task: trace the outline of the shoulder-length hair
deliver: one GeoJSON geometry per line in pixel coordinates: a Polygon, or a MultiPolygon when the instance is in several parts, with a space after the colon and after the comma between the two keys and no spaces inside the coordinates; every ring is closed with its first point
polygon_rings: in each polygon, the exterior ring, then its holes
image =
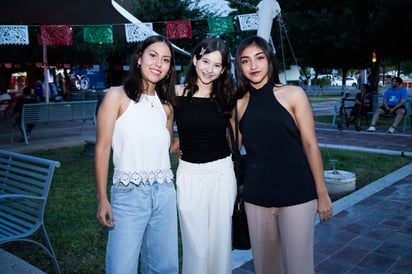
{"type": "Polygon", "coordinates": [[[141,44],[140,44],[131,58],[129,69],[129,74],[124,83],[124,89],[128,97],[133,100],[137,102],[139,101],[144,88],[144,78],[140,69],[137,64],[137,60],[142,56],[147,47],[157,42],[163,42],[169,47],[171,54],[170,64],[170,68],[165,78],[156,83],[155,89],[158,96],[163,103],[169,102],[174,105],[176,101],[175,87],[176,79],[176,73],[174,52],[170,41],[166,37],[158,35],[147,37],[141,44]]]}
{"type": "Polygon", "coordinates": [[[210,95],[211,100],[215,102],[218,106],[219,112],[224,116],[230,116],[234,106],[233,95],[234,87],[231,69],[230,51],[225,43],[222,39],[215,37],[211,37],[203,40],[194,49],[188,68],[184,84],[184,94],[188,97],[192,97],[199,89],[197,82],[198,77],[196,72],[196,68],[193,62],[193,57],[196,57],[197,61],[201,59],[203,55],[216,51],[219,51],[222,57],[222,66],[223,72],[212,84],[212,91],[210,95]]]}
{"type": "Polygon", "coordinates": [[[236,51],[235,67],[235,71],[237,86],[236,98],[241,98],[249,91],[250,87],[250,81],[243,75],[241,67],[241,55],[244,50],[248,47],[252,45],[256,45],[257,47],[261,48],[268,61],[268,70],[269,82],[276,84],[281,84],[279,77],[279,68],[277,59],[271,47],[268,42],[264,39],[258,36],[251,36],[241,41],[236,51]]]}

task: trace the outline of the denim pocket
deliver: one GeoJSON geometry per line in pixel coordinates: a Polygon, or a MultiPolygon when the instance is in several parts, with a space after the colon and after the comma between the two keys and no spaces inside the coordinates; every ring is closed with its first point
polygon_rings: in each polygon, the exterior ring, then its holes
{"type": "Polygon", "coordinates": [[[136,187],[138,187],[135,184],[131,183],[127,184],[129,185],[125,185],[122,183],[115,183],[117,184],[113,184],[111,188],[111,192],[112,194],[119,193],[127,193],[131,191],[136,187]]]}

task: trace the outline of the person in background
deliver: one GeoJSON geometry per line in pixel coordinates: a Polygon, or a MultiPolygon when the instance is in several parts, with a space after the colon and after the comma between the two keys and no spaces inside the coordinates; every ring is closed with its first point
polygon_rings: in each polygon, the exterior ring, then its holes
{"type": "Polygon", "coordinates": [[[46,98],[44,92],[44,85],[42,80],[37,80],[35,83],[35,88],[34,93],[35,98],[40,102],[45,102],[46,100],[46,98]]]}
{"type": "MultiPolygon", "coordinates": [[[[23,105],[28,104],[38,103],[38,99],[37,101],[32,95],[31,89],[27,86],[23,88],[23,96],[19,98],[15,105],[13,109],[13,115],[15,118],[15,126],[16,126],[20,129],[22,136],[23,136],[23,131],[21,125],[21,121],[22,115],[23,105]]],[[[30,138],[32,130],[33,130],[34,126],[34,124],[27,124],[26,127],[26,133],[28,138],[30,138]]],[[[23,138],[19,141],[24,141],[24,137],[22,137],[23,138]]]]}
{"type": "Polygon", "coordinates": [[[195,47],[183,85],[178,85],[176,89],[178,97],[177,104],[175,108],[175,117],[179,138],[180,159],[176,175],[177,195],[183,250],[183,261],[182,274],[228,274],[232,272],[231,257],[232,246],[231,235],[232,214],[236,193],[236,182],[227,135],[227,131],[233,106],[233,87],[229,49],[221,39],[212,37],[202,41],[195,47]]]}
{"type": "Polygon", "coordinates": [[[0,101],[5,100],[12,100],[11,96],[7,93],[7,89],[1,88],[0,91],[0,101]]]}
{"type": "Polygon", "coordinates": [[[113,87],[108,90],[98,111],[97,126],[97,136],[95,152],[95,166],[97,197],[97,218],[101,224],[109,229],[106,256],[106,273],[136,274],[140,266],[141,273],[178,274],[178,233],[176,195],[170,161],[169,149],[173,139],[173,105],[175,101],[175,86],[176,80],[174,54],[170,41],[162,36],[152,36],[145,39],[139,46],[130,63],[130,73],[123,86],[113,87]],[[114,167],[111,190],[111,202],[109,202],[107,191],[107,182],[110,153],[114,167]]]}
{"type": "Polygon", "coordinates": [[[372,111],[372,94],[370,85],[366,84],[361,84],[360,89],[360,90],[356,95],[355,99],[355,103],[353,109],[351,110],[350,117],[351,122],[355,123],[355,128],[357,131],[361,131],[360,122],[361,117],[365,117],[366,116],[368,112],[372,111]]]}
{"type": "Polygon", "coordinates": [[[396,128],[402,119],[403,115],[405,114],[406,110],[405,104],[408,97],[408,93],[406,89],[401,86],[403,80],[399,77],[393,77],[391,83],[391,87],[386,90],[383,96],[383,104],[381,107],[377,108],[374,114],[370,125],[367,130],[369,132],[375,132],[376,128],[375,126],[381,114],[392,114],[396,115],[391,127],[390,126],[386,132],[391,134],[395,132],[396,128]]]}
{"type": "Polygon", "coordinates": [[[12,102],[12,98],[7,92],[7,88],[6,88],[2,86],[0,88],[0,102],[7,102],[7,104],[0,104],[0,111],[5,111],[12,102]]]}
{"type": "Polygon", "coordinates": [[[280,84],[276,57],[268,42],[259,36],[253,36],[243,40],[239,45],[236,52],[235,69],[237,84],[237,104],[239,124],[239,135],[246,150],[243,174],[245,208],[247,215],[255,272],[259,274],[268,273],[309,274],[314,273],[314,232],[316,211],[318,211],[321,222],[328,220],[333,214],[332,204],[326,186],[322,159],[316,136],[312,111],[307,95],[300,87],[280,84]]]}

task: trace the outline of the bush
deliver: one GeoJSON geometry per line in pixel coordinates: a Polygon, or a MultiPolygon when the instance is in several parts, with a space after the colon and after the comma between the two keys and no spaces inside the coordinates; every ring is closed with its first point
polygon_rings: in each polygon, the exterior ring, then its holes
{"type": "Polygon", "coordinates": [[[311,84],[314,85],[319,85],[321,87],[326,86],[330,86],[331,84],[331,83],[330,79],[329,79],[325,77],[324,78],[316,79],[311,80],[311,84]]]}

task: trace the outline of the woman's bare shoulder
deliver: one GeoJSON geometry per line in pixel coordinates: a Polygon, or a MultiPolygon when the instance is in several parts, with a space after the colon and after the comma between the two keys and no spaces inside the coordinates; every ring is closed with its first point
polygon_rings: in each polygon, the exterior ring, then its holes
{"type": "Polygon", "coordinates": [[[105,94],[106,93],[105,97],[107,96],[116,98],[120,98],[126,96],[127,96],[124,90],[123,86],[115,86],[104,90],[105,94]]]}
{"type": "Polygon", "coordinates": [[[118,86],[114,87],[110,87],[110,88],[105,90],[105,94],[103,102],[104,103],[111,105],[114,109],[116,105],[122,105],[126,104],[127,105],[130,100],[128,96],[126,94],[124,90],[123,86],[118,86]]]}
{"type": "Polygon", "coordinates": [[[290,98],[294,98],[303,96],[307,97],[306,93],[301,87],[292,85],[284,85],[282,86],[275,86],[274,89],[275,94],[278,94],[282,96],[286,96],[290,98]]]}
{"type": "Polygon", "coordinates": [[[124,87],[122,86],[113,86],[109,88],[104,90],[104,92],[108,93],[111,92],[124,92],[124,87]]]}
{"type": "Polygon", "coordinates": [[[282,85],[278,86],[275,86],[274,89],[275,91],[278,90],[282,92],[304,92],[304,91],[301,87],[293,85],[282,85]]]}

